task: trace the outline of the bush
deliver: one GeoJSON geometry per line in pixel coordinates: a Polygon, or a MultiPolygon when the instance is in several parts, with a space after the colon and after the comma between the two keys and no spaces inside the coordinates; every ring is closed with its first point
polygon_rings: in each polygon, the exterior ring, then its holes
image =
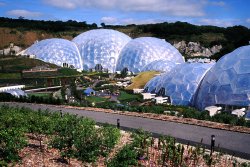
{"type": "Polygon", "coordinates": [[[122,150],[106,165],[109,167],[127,167],[137,165],[137,153],[134,149],[134,148],[131,144],[129,145],[124,146],[122,150]]]}
{"type": "Polygon", "coordinates": [[[22,149],[27,143],[25,137],[24,138],[24,133],[19,130],[15,128],[11,128],[9,129],[4,129],[0,130],[0,159],[5,161],[8,162],[20,160],[19,159],[18,151],[22,149]]]}

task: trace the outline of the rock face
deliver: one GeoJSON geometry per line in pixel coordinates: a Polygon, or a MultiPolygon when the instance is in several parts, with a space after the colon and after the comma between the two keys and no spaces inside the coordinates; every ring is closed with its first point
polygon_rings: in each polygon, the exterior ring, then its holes
{"type": "Polygon", "coordinates": [[[191,42],[181,41],[173,44],[175,48],[177,48],[180,52],[189,56],[192,57],[200,56],[209,57],[215,54],[216,53],[220,52],[221,48],[222,50],[222,45],[215,45],[210,48],[206,48],[202,46],[201,46],[199,42],[191,42]]]}

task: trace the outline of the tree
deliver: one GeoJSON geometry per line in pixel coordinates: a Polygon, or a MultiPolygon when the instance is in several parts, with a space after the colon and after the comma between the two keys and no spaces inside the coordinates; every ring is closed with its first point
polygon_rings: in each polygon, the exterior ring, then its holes
{"type": "Polygon", "coordinates": [[[126,66],[121,72],[121,77],[124,78],[128,75],[128,68],[126,66]]]}
{"type": "Polygon", "coordinates": [[[18,18],[19,20],[23,20],[25,18],[23,16],[19,16],[18,18]]]}
{"type": "Polygon", "coordinates": [[[101,26],[104,27],[106,26],[105,23],[101,23],[101,26]]]}

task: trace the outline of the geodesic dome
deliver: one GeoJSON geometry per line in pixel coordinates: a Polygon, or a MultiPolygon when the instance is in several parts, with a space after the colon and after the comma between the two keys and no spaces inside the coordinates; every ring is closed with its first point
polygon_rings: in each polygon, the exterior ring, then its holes
{"type": "Polygon", "coordinates": [[[147,83],[144,87],[144,91],[148,92],[149,93],[155,93],[156,86],[160,80],[161,78],[161,76],[156,76],[154,77],[149,81],[147,83]]]}
{"type": "Polygon", "coordinates": [[[198,87],[201,81],[206,73],[214,64],[215,63],[185,63],[177,66],[166,75],[163,75],[161,81],[160,85],[158,85],[157,92],[158,95],[167,96],[169,96],[172,104],[177,105],[191,106],[193,103],[193,98],[195,95],[198,87]]]}
{"type": "Polygon", "coordinates": [[[38,42],[29,47],[25,52],[25,54],[32,55],[36,55],[36,58],[41,60],[47,62],[55,64],[59,66],[63,66],[63,63],[67,63],[70,67],[71,64],[74,68],[78,69],[82,69],[82,62],[80,56],[80,54],[76,45],[72,42],[64,39],[53,38],[51,39],[46,39],[38,42]]]}
{"type": "Polygon", "coordinates": [[[98,64],[100,64],[103,68],[107,69],[112,72],[115,72],[116,64],[121,50],[131,39],[130,37],[120,32],[114,30],[106,29],[100,29],[96,30],[91,30],[83,33],[74,38],[72,41],[76,43],[80,51],[83,63],[83,69],[86,70],[93,69],[98,64]]]}
{"type": "Polygon", "coordinates": [[[243,46],[224,56],[208,71],[203,80],[199,89],[198,94],[196,100],[196,107],[202,111],[205,107],[218,104],[236,106],[250,106],[250,45],[246,46],[243,46]]]}
{"type": "Polygon", "coordinates": [[[145,66],[144,67],[142,70],[143,71],[155,71],[164,72],[168,72],[176,66],[177,64],[171,61],[167,60],[159,59],[161,60],[156,60],[150,63],[145,66]]]}
{"type": "Polygon", "coordinates": [[[174,63],[184,63],[184,60],[182,56],[177,49],[167,42],[165,40],[152,37],[140,37],[142,38],[137,38],[132,40],[123,48],[121,52],[117,63],[117,67],[116,69],[120,71],[124,69],[124,68],[128,68],[128,70],[133,72],[136,73],[141,72],[145,66],[154,61],[162,59],[163,60],[167,60],[174,63]]]}

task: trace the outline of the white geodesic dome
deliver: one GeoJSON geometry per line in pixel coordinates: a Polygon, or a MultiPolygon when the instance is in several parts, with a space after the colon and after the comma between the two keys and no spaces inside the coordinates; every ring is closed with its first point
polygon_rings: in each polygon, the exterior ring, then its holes
{"type": "Polygon", "coordinates": [[[208,71],[203,80],[199,89],[195,105],[198,109],[203,110],[205,107],[213,105],[220,105],[243,106],[250,106],[250,45],[246,46],[243,46],[224,56],[208,71]]]}
{"type": "Polygon", "coordinates": [[[123,48],[121,52],[117,63],[117,68],[115,68],[119,71],[123,70],[124,68],[128,68],[128,70],[133,72],[136,73],[141,72],[145,66],[154,61],[162,59],[163,60],[167,60],[174,63],[184,63],[184,60],[182,56],[177,49],[167,42],[165,40],[152,37],[140,37],[142,38],[137,38],[132,40],[123,48]]]}
{"type": "Polygon", "coordinates": [[[157,92],[155,92],[159,95],[165,96],[169,96],[170,98],[171,103],[175,105],[180,105],[189,106],[193,105],[193,99],[196,94],[198,88],[200,83],[208,70],[215,64],[213,63],[185,63],[175,67],[175,68],[165,75],[162,75],[162,79],[160,80],[160,84],[157,85],[157,92]]]}
{"type": "Polygon", "coordinates": [[[14,96],[19,98],[21,96],[27,96],[27,95],[23,90],[19,89],[10,89],[12,90],[8,90],[4,91],[4,93],[8,93],[14,96]]]}
{"type": "Polygon", "coordinates": [[[171,69],[173,69],[177,64],[177,63],[167,60],[159,59],[161,60],[156,60],[150,63],[145,66],[144,67],[142,70],[143,71],[152,71],[167,72],[171,71],[171,69]]]}
{"type": "Polygon", "coordinates": [[[161,76],[156,76],[154,77],[149,81],[147,83],[144,87],[144,91],[150,93],[155,93],[156,89],[156,87],[158,83],[161,79],[161,76]]]}
{"type": "Polygon", "coordinates": [[[83,33],[74,38],[72,41],[77,44],[78,47],[80,52],[83,63],[83,69],[86,70],[93,69],[98,64],[100,64],[103,68],[107,69],[111,72],[115,72],[116,65],[120,52],[125,45],[131,40],[131,38],[125,34],[118,31],[113,30],[109,29],[98,29],[96,30],[91,30],[83,33]]]}
{"type": "Polygon", "coordinates": [[[38,42],[26,49],[25,54],[31,55],[35,55],[37,59],[39,59],[43,61],[55,64],[59,66],[63,66],[63,63],[67,63],[70,67],[71,64],[74,68],[78,69],[82,69],[82,61],[77,46],[73,42],[63,39],[54,38],[50,39],[46,39],[38,42]]]}

